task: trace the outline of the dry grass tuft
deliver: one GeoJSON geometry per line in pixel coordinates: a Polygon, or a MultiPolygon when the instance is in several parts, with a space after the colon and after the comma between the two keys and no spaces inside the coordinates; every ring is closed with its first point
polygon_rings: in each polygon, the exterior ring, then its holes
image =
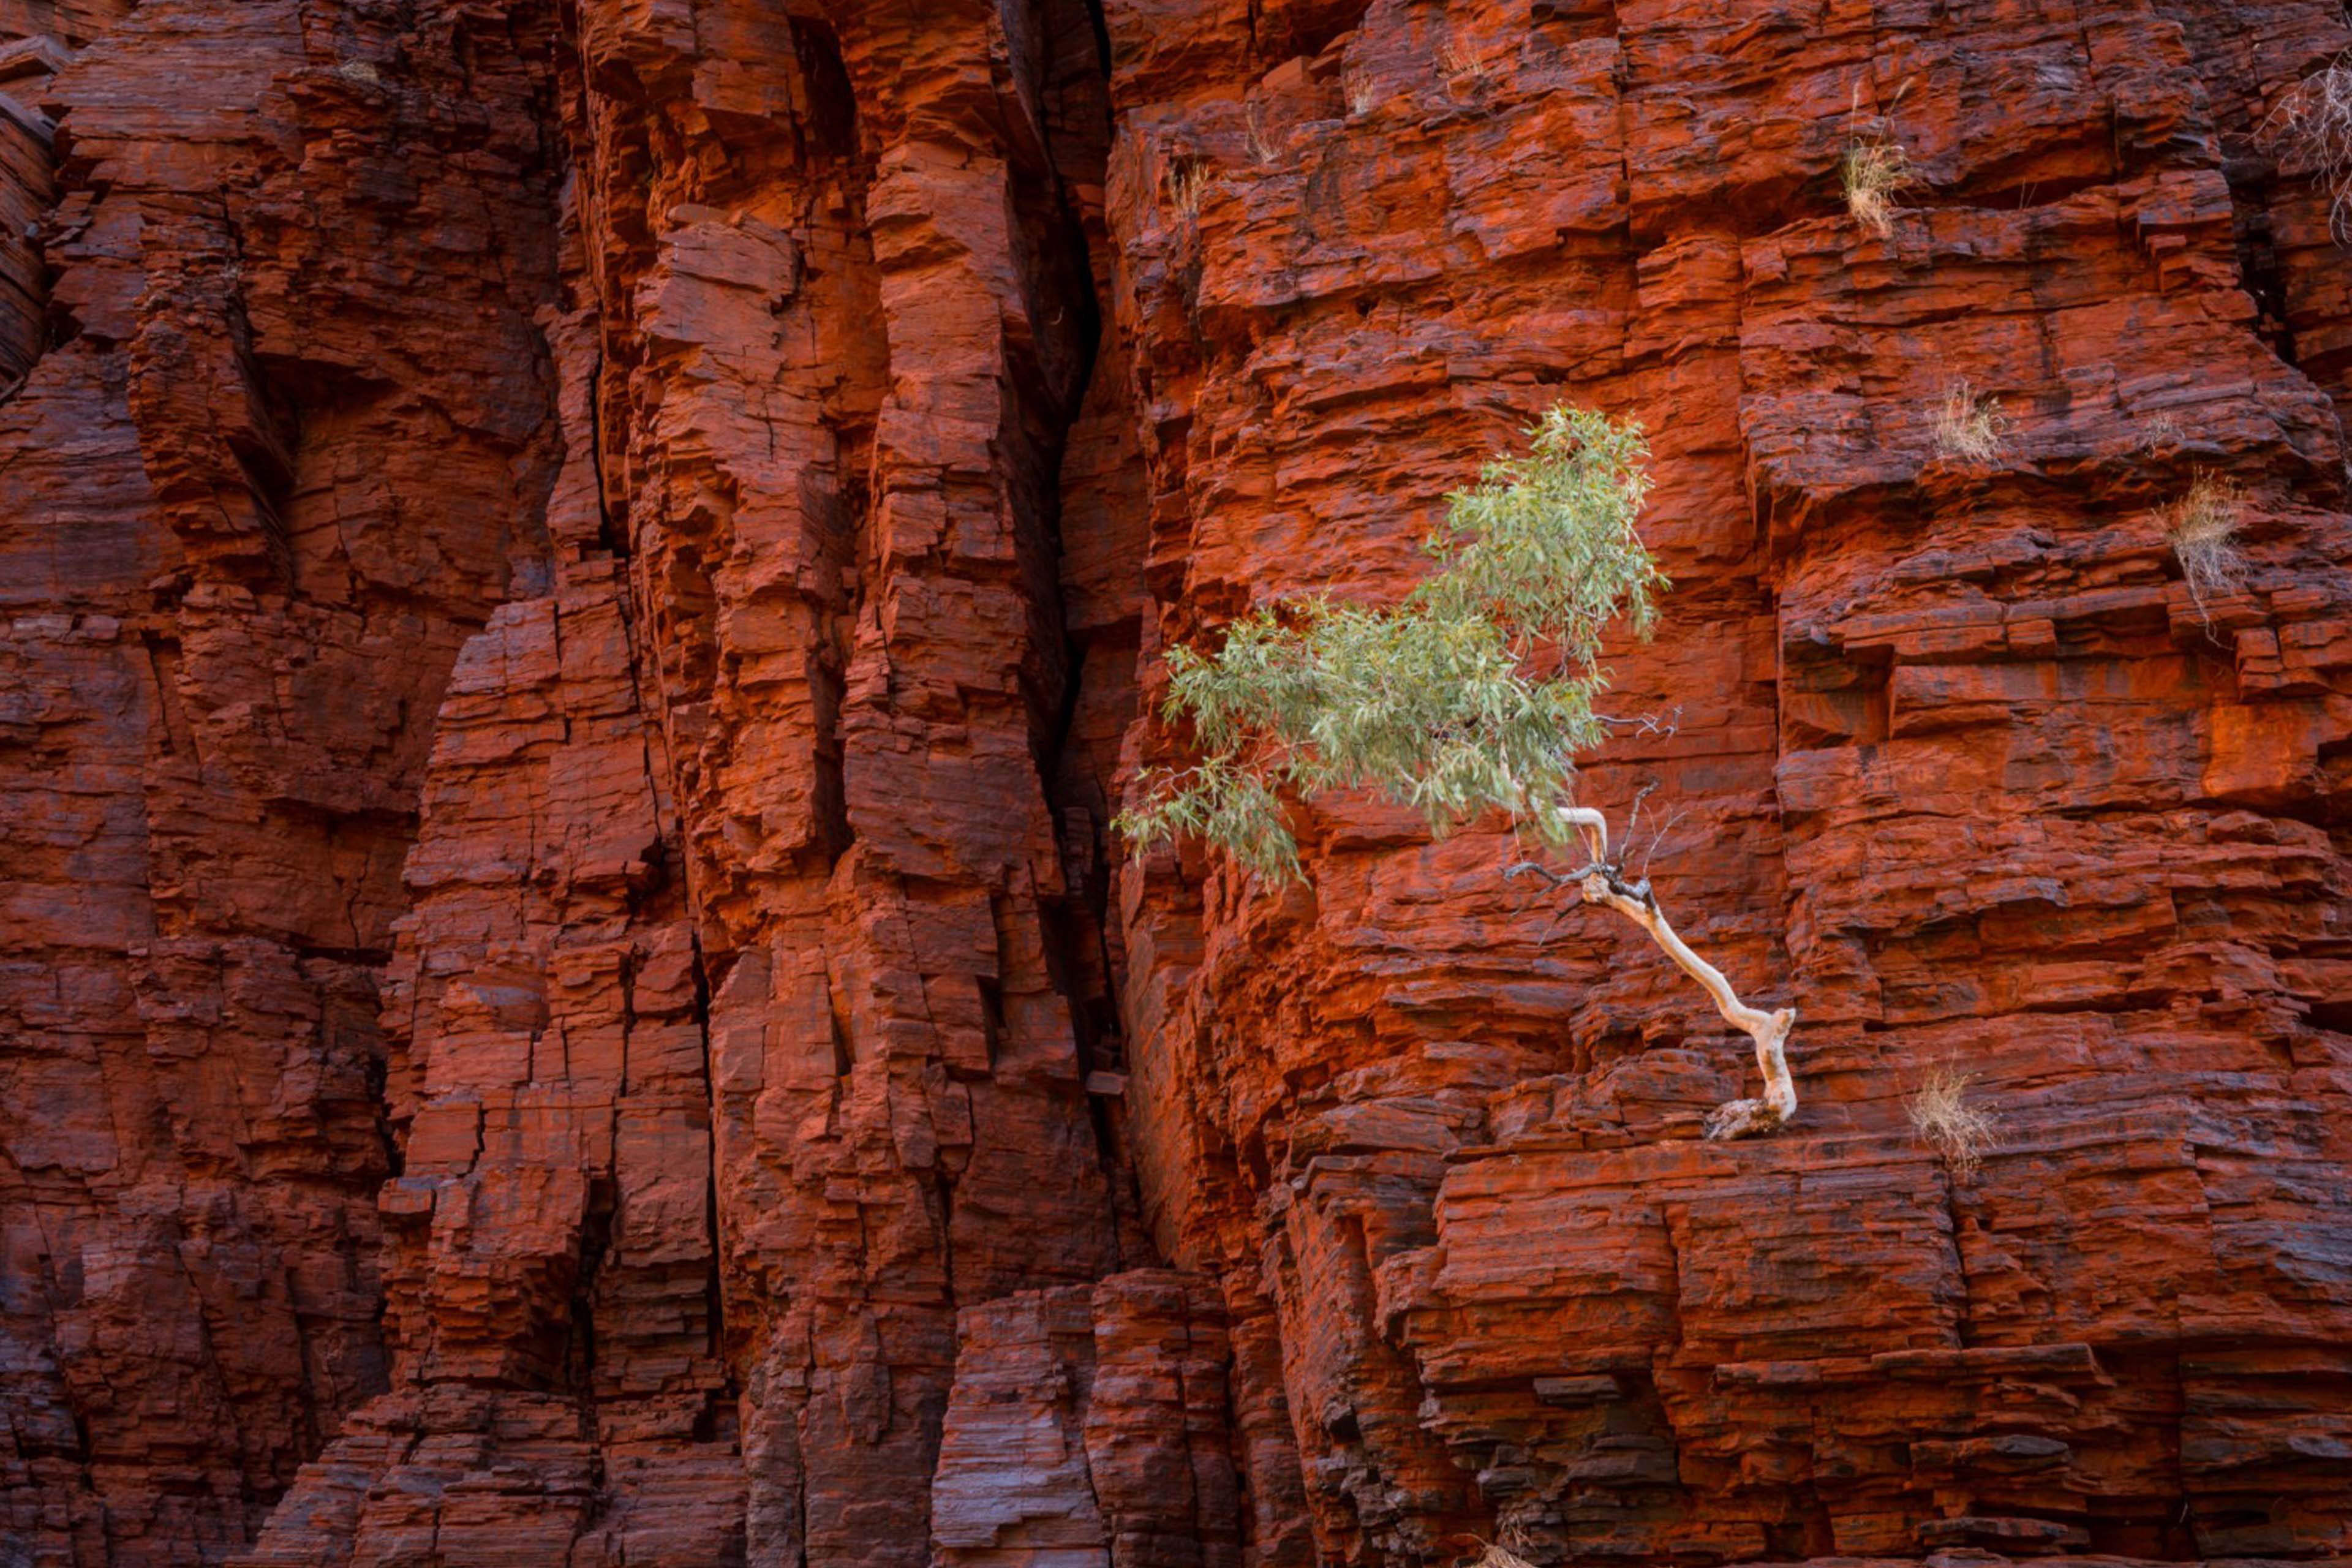
{"type": "Polygon", "coordinates": [[[1205,161],[1192,160],[1179,163],[1169,175],[1168,184],[1171,210],[1188,229],[1196,224],[1202,198],[1216,176],[1205,161]]]}
{"type": "Polygon", "coordinates": [[[2158,416],[2148,421],[2142,430],[2137,448],[2143,453],[2153,454],[2179,447],[2184,443],[2184,435],[2178,419],[2170,414],[2158,416]]]}
{"type": "Polygon", "coordinates": [[[1868,232],[1883,240],[1894,232],[1895,195],[1912,183],[1907,156],[1900,144],[1888,138],[1850,142],[1842,162],[1842,181],[1846,204],[1853,217],[1868,232]]]}
{"type": "Polygon", "coordinates": [[[1470,1562],[1466,1568],[1535,1568],[1528,1560],[1498,1544],[1486,1542],[1479,1556],[1470,1562]]]}
{"type": "Polygon", "coordinates": [[[1944,1065],[1930,1069],[1906,1102],[1911,1121],[1922,1140],[1937,1150],[1952,1173],[1964,1179],[1974,1174],[1984,1152],[1994,1145],[1996,1125],[1993,1117],[1969,1103],[1966,1091],[1972,1077],[1944,1065]]]}
{"type": "Polygon", "coordinates": [[[1491,83],[1491,69],[1475,49],[1450,35],[1436,51],[1435,61],[1440,78],[1451,96],[1456,84],[1466,82],[1473,94],[1483,92],[1491,83]]]}
{"type": "Polygon", "coordinates": [[[2280,103],[2261,127],[2261,138],[2291,171],[2311,175],[2330,195],[2330,228],[2340,244],[2352,237],[2352,55],[2345,56],[2304,80],[2280,103]]]}
{"type": "Polygon", "coordinates": [[[1254,100],[1245,108],[1245,140],[1252,160],[1259,165],[1270,165],[1276,162],[1276,153],[1266,129],[1263,102],[1254,100]]]}
{"type": "Polygon", "coordinates": [[[2167,513],[2166,538],[2181,567],[2191,597],[2210,628],[2209,599],[2231,592],[2243,579],[2246,559],[2237,542],[2243,491],[2234,481],[2205,470],[2198,471],[2188,492],[2167,513]]]}
{"type": "Polygon", "coordinates": [[[1941,455],[1985,463],[2000,456],[2004,447],[2004,434],[2008,424],[1996,397],[1976,394],[1965,378],[1949,387],[1936,416],[1934,430],[1937,449],[1941,455]]]}
{"type": "Polygon", "coordinates": [[[1906,79],[1886,102],[1874,127],[1864,129],[1861,83],[1854,87],[1849,110],[1847,144],[1840,163],[1841,184],[1850,214],[1865,231],[1884,240],[1893,235],[1895,195],[1915,183],[1906,151],[1885,121],[1914,84],[1906,79]]]}

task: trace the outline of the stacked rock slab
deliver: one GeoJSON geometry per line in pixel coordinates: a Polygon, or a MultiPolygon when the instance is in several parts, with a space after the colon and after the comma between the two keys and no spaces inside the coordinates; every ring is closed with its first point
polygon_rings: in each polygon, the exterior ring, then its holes
{"type": "Polygon", "coordinates": [[[1731,9],[1627,5],[1288,9],[1187,27],[1111,7],[1124,319],[1158,431],[1150,571],[1162,640],[1196,640],[1241,605],[1307,586],[1393,596],[1417,570],[1412,544],[1481,452],[1563,393],[1643,419],[1662,476],[1647,531],[1676,584],[1655,645],[1617,652],[1615,710],[1660,721],[1622,734],[1586,775],[1589,799],[1620,813],[1650,784],[1635,848],[1690,938],[1765,1005],[1795,1004],[1804,1115],[1766,1143],[1696,1142],[1697,1118],[1750,1069],[1680,977],[1615,929],[1496,875],[1518,849],[1491,830],[1430,846],[1402,814],[1344,803],[1314,816],[1311,893],[1255,897],[1215,861],[1165,857],[1125,883],[1136,1141],[1154,1235],[1171,1256],[1216,1272],[1237,1320],[1272,1315],[1322,1559],[1419,1561],[1496,1531],[1536,1562],[2095,1552],[2159,1557],[2341,1552],[2348,1420],[2342,802],[2346,533],[2340,279],[2321,191],[2281,174],[2263,131],[2289,90],[2347,41],[2335,6],[1731,9]],[[2205,475],[2242,488],[2246,573],[2236,593],[2199,604],[2167,550],[2165,512],[2205,475]],[[1940,1068],[1997,1118],[1997,1148],[1972,1175],[1947,1169],[1912,1131],[1905,1098],[1940,1068]],[[1836,166],[1858,138],[1903,145],[1913,177],[1883,238],[1841,210],[1836,166]],[[1960,385],[2000,401],[2004,447],[1982,461],[1940,452],[1933,418],[1960,385]]]}
{"type": "Polygon", "coordinates": [[[2352,267],[2278,110],[2352,36],[2324,0],[1723,7],[1643,0],[582,0],[0,3],[0,1563],[1265,1568],[1454,1563],[1496,1540],[1533,1563],[2315,1561],[2352,1554],[2352,889],[2344,836],[2352,752],[2352,267]],[[1685,980],[1622,928],[1499,871],[1525,851],[1492,822],[1433,842],[1413,815],[1345,798],[1301,813],[1310,880],[1266,889],[1195,847],[1123,866],[1108,818],[1185,739],[1160,719],[1167,652],[1285,593],[1399,595],[1449,489],[1554,400],[1643,419],[1660,479],[1644,530],[1675,583],[1656,640],[1611,650],[1617,735],[1586,772],[1687,936],[1756,1001],[1797,1006],[1798,1123],[1769,1140],[1708,1145],[1697,1125],[1753,1068],[1685,980]],[[2202,480],[2237,495],[2244,568],[2223,594],[2192,595],[2165,539],[2170,509],[2202,480]],[[1883,237],[1844,211],[1836,167],[1857,139],[1899,142],[1912,177],[1883,237]],[[1940,1071],[1996,1121],[1972,1169],[1920,1140],[1906,1101],[1940,1071]],[[1946,451],[1935,416],[1957,389],[1999,404],[1998,452],[1946,451]]]}
{"type": "Polygon", "coordinates": [[[387,1136],[382,984],[441,689],[460,648],[513,587],[509,554],[539,530],[553,437],[545,353],[532,318],[551,294],[555,186],[536,109],[550,17],[530,7],[345,10],[263,4],[8,5],[0,20],[35,48],[6,57],[56,132],[57,188],[38,230],[47,284],[38,356],[0,405],[0,591],[7,605],[0,696],[7,879],[0,1004],[0,1556],[35,1563],[215,1562],[255,1539],[276,1500],[384,1377],[383,1185],[400,1155],[387,1136]]]}

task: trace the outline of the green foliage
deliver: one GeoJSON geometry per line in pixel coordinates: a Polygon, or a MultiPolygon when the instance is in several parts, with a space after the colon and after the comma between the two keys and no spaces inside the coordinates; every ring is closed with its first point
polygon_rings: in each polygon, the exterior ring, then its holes
{"type": "Polygon", "coordinates": [[[1475,487],[1450,496],[1447,522],[1426,544],[1439,566],[1398,605],[1367,607],[1317,595],[1265,605],[1233,625],[1216,655],[1173,648],[1166,718],[1189,723],[1205,759],[1194,767],[1146,779],[1147,801],[1117,825],[1135,850],[1181,835],[1205,837],[1269,878],[1297,875],[1297,852],[1280,800],[1336,788],[1366,788],[1423,811],[1435,833],[1493,808],[1556,832],[1551,806],[1569,803],[1576,756],[1604,738],[1591,703],[1606,679],[1597,665],[1603,631],[1622,614],[1643,635],[1654,620],[1653,593],[1666,585],[1633,527],[1649,486],[1642,429],[1588,410],[1553,407],[1532,430],[1528,455],[1490,461],[1475,487]]]}

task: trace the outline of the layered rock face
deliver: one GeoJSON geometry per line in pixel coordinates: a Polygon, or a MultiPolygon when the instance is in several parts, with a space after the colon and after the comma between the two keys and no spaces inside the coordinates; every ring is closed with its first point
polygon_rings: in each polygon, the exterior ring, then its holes
{"type": "Polygon", "coordinates": [[[602,0],[490,6],[462,0],[0,5],[1,657],[0,1563],[846,1564],[1158,1568],[1450,1563],[1496,1539],[1532,1562],[2319,1558],[2352,1553],[2351,557],[2352,271],[2275,111],[2352,41],[2341,8],[2314,1],[1884,7],[1281,0],[602,0]],[[1700,1142],[1700,1116],[1750,1080],[1743,1043],[1626,927],[1506,868],[1524,852],[1497,823],[1433,842],[1411,815],[1344,798],[1300,813],[1311,879],[1269,890],[1196,848],[1123,864],[1108,818],[1182,739],[1157,720],[1166,651],[1280,594],[1399,595],[1449,490],[1555,400],[1643,420],[1660,482],[1644,530],[1675,583],[1655,640],[1612,653],[1619,733],[1586,773],[1686,934],[1758,1002],[1797,1007],[1798,1121],[1753,1142],[1700,1142]],[[2199,484],[2235,493],[2245,568],[2221,593],[2191,594],[2166,529],[2199,484]],[[1913,177],[1884,237],[1844,211],[1837,164],[1857,140],[1902,145],[1913,177]],[[1945,1072],[1997,1123],[1974,1169],[1920,1139],[1906,1100],[1945,1072]],[[1958,388],[2000,404],[1993,456],[1946,451],[1935,418],[1958,388]]]}
{"type": "Polygon", "coordinates": [[[8,1417],[0,1531],[15,1562],[212,1562],[252,1541],[298,1469],[386,1379],[384,1240],[377,1194],[402,1157],[387,1132],[383,981],[443,689],[460,649],[526,579],[558,450],[540,313],[551,302],[558,173],[542,130],[551,16],[469,10],[323,12],[286,4],[8,6],[5,20],[58,69],[27,115],[56,123],[51,146],[0,142],[26,189],[55,188],[36,235],[48,270],[46,305],[9,346],[30,368],[0,406],[6,874],[0,1120],[0,1357],[8,1417]]]}

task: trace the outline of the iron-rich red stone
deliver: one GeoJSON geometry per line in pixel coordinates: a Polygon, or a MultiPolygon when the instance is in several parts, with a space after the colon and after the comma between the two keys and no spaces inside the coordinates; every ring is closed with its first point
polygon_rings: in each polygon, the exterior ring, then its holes
{"type": "Polygon", "coordinates": [[[598,1],[0,5],[0,1560],[47,1564],[875,1564],[905,1568],[1250,1568],[1450,1562],[1498,1537],[1538,1564],[2315,1559],[2352,1553],[2351,967],[2347,966],[2352,271],[2271,116],[2352,34],[2322,1],[1740,10],[1664,0],[598,1]],[[1311,884],[1266,891],[1196,848],[1124,867],[1107,826],[1142,768],[1182,758],[1158,713],[1167,651],[1283,593],[1401,594],[1447,491],[1555,399],[1643,419],[1660,481],[1645,528],[1676,583],[1656,640],[1612,651],[1621,731],[1587,771],[1588,797],[1623,814],[1677,924],[1755,1000],[1798,1006],[1796,1125],[1734,1146],[1696,1133],[1752,1069],[1688,984],[1624,928],[1498,873],[1520,851],[1495,823],[1433,843],[1410,813],[1340,798],[1304,815],[1311,884]],[[2243,582],[2200,605],[2163,542],[2165,510],[2204,474],[2243,488],[2243,582]],[[1906,1097],[1941,1067],[1998,1119],[1980,1168],[1952,1170],[1913,1131],[1906,1097]],[[1856,135],[1886,135],[1915,172],[1884,239],[1843,213],[1835,165],[1856,135]],[[1932,419],[1958,384],[2000,401],[1999,456],[1943,455],[1932,419]]]}

